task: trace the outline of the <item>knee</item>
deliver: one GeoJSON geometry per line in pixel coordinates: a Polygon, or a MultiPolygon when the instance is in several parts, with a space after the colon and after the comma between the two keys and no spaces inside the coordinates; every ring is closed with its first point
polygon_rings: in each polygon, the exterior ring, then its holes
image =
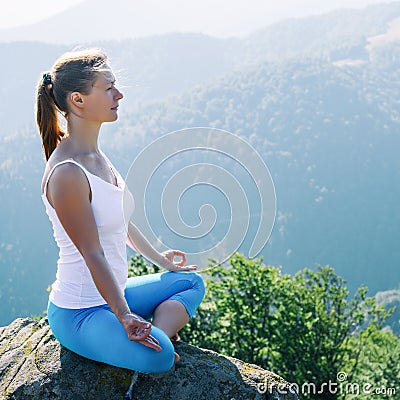
{"type": "Polygon", "coordinates": [[[190,276],[191,274],[192,290],[190,291],[191,295],[190,306],[190,312],[188,309],[188,313],[190,317],[191,318],[192,318],[195,312],[204,298],[206,290],[205,285],[205,283],[201,275],[197,273],[191,271],[190,276]]]}
{"type": "Polygon", "coordinates": [[[157,351],[151,349],[147,358],[146,356],[146,363],[142,367],[141,372],[150,374],[153,373],[164,373],[169,371],[172,367],[174,363],[174,348],[170,340],[164,332],[160,331],[161,330],[153,325],[151,332],[152,336],[157,339],[162,349],[160,352],[155,352],[157,351]]]}
{"type": "Polygon", "coordinates": [[[150,363],[149,363],[143,368],[141,372],[147,374],[153,374],[164,373],[170,371],[174,364],[174,351],[169,349],[163,348],[161,352],[157,353],[154,357],[149,358],[150,363]]]}
{"type": "Polygon", "coordinates": [[[178,272],[180,273],[173,272],[169,272],[167,273],[175,274],[178,280],[186,281],[190,285],[183,290],[191,290],[192,293],[195,292],[197,293],[200,301],[203,299],[206,290],[205,283],[202,276],[199,274],[195,272],[187,271],[183,271],[185,272],[178,272]]]}
{"type": "Polygon", "coordinates": [[[203,297],[204,299],[205,291],[206,291],[205,287],[205,283],[203,278],[200,274],[193,272],[193,278],[192,276],[194,286],[198,291],[202,301],[203,297]]]}

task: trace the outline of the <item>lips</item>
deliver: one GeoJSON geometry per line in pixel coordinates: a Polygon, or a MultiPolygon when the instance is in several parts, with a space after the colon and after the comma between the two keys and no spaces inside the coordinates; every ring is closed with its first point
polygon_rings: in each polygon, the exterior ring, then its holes
{"type": "Polygon", "coordinates": [[[117,110],[119,106],[118,105],[116,106],[111,108],[112,110],[117,111],[117,110]]]}

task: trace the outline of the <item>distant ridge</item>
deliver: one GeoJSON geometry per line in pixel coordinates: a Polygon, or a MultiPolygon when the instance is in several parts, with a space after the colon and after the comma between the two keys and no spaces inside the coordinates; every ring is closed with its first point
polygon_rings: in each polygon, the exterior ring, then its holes
{"type": "MultiPolygon", "coordinates": [[[[0,30],[0,42],[25,41],[36,41],[57,44],[69,44],[84,43],[103,40],[117,40],[158,35],[175,32],[187,32],[202,33],[218,37],[244,36],[272,24],[285,19],[320,14],[331,11],[335,8],[327,2],[317,2],[310,0],[282,0],[277,3],[255,0],[193,0],[189,2],[185,0],[171,0],[167,2],[156,0],[140,1],[118,0],[111,3],[105,0],[87,0],[40,22],[31,25],[0,30]]],[[[386,3],[386,0],[336,0],[335,4],[341,4],[346,8],[357,8],[364,7],[373,3],[386,3]]]]}

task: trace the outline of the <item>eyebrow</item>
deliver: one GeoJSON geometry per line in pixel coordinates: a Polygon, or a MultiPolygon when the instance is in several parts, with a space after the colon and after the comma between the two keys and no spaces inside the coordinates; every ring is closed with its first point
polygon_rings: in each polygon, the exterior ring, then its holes
{"type": "Polygon", "coordinates": [[[112,80],[107,80],[105,84],[105,86],[111,85],[115,85],[116,80],[114,79],[112,80]]]}
{"type": "MultiPolygon", "coordinates": [[[[104,86],[107,86],[111,84],[111,85],[115,85],[116,80],[114,79],[112,80],[106,80],[106,83],[105,81],[104,86]]],[[[95,84],[95,85],[92,86],[94,87],[99,87],[99,86],[95,84]]],[[[98,85],[103,86],[103,84],[100,84],[98,85]]]]}

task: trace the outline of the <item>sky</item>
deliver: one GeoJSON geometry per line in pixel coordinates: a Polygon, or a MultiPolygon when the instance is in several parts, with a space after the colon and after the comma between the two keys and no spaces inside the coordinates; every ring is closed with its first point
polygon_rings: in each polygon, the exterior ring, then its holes
{"type": "Polygon", "coordinates": [[[34,23],[60,12],[84,0],[6,0],[0,0],[1,7],[0,18],[0,29],[9,28],[34,23]]]}
{"type": "MultiPolygon", "coordinates": [[[[85,0],[0,0],[1,11],[0,14],[0,29],[8,28],[35,23],[62,11],[85,0]]],[[[277,17],[282,16],[282,6],[292,9],[294,15],[289,16],[300,16],[317,14],[340,8],[357,7],[362,7],[369,4],[390,2],[390,0],[294,0],[282,0],[278,2],[275,0],[258,0],[252,4],[259,2],[261,9],[269,1],[268,8],[276,8],[277,17]]],[[[225,9],[229,9],[230,0],[225,1],[215,1],[215,7],[220,7],[225,9]]],[[[160,0],[165,4],[166,0],[160,0]]]]}

